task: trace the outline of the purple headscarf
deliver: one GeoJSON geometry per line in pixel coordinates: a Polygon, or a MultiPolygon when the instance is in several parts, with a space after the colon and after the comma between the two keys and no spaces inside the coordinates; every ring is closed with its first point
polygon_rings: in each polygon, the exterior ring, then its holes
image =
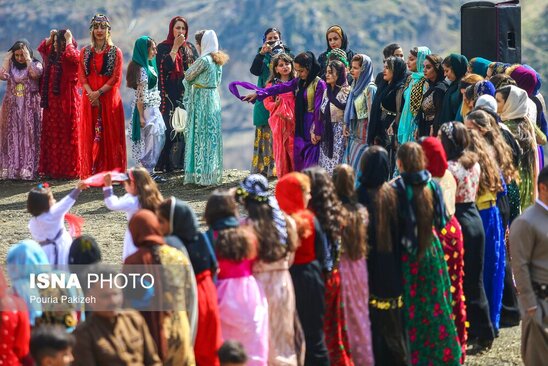
{"type": "Polygon", "coordinates": [[[535,72],[529,68],[522,66],[518,66],[510,75],[516,82],[518,87],[519,87],[527,92],[528,96],[532,96],[535,90],[537,83],[537,77],[535,72]]]}

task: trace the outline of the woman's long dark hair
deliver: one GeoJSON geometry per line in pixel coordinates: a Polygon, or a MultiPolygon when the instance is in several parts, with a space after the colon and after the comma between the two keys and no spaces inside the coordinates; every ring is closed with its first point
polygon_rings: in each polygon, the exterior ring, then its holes
{"type": "MultiPolygon", "coordinates": [[[[419,250],[419,258],[423,255],[426,249],[430,247],[433,233],[432,230],[434,219],[434,199],[432,190],[425,183],[412,185],[413,197],[412,205],[415,209],[415,215],[417,222],[417,227],[419,250]]],[[[402,172],[407,173],[417,173],[426,169],[426,157],[420,145],[413,142],[409,142],[402,145],[397,152],[397,157],[400,163],[402,172]]]]}
{"type": "Polygon", "coordinates": [[[334,185],[331,178],[323,168],[316,167],[308,168],[303,171],[311,180],[311,198],[309,202],[309,207],[314,213],[322,227],[326,233],[329,240],[333,244],[339,242],[341,238],[341,233],[345,220],[343,209],[341,202],[337,196],[334,185]]]}
{"type": "Polygon", "coordinates": [[[344,164],[336,167],[333,176],[333,180],[337,195],[343,203],[343,207],[345,211],[346,222],[342,232],[342,239],[341,244],[344,251],[350,260],[356,260],[363,259],[367,252],[367,227],[368,217],[367,210],[362,206],[356,202],[354,189],[355,175],[353,169],[348,165],[344,164]]]}

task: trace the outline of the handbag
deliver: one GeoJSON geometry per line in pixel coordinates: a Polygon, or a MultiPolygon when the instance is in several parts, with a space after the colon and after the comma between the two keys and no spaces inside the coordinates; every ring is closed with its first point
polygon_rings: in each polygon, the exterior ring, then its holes
{"type": "Polygon", "coordinates": [[[176,138],[177,134],[183,134],[186,127],[188,118],[188,114],[186,110],[181,106],[177,106],[173,112],[171,116],[171,120],[172,130],[169,138],[173,141],[176,138]]]}

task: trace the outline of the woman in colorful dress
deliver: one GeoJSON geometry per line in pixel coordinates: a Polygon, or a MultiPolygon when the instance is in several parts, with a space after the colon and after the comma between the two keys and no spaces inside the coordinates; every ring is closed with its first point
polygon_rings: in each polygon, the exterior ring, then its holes
{"type": "Polygon", "coordinates": [[[325,288],[323,272],[329,268],[327,246],[323,245],[325,236],[316,217],[307,207],[311,194],[310,179],[304,174],[297,172],[292,172],[279,179],[276,186],[276,197],[281,209],[295,220],[300,241],[300,245],[296,250],[293,264],[289,270],[294,284],[297,313],[303,329],[306,347],[305,366],[330,366],[328,352],[325,341],[324,329],[325,299],[325,288]]]}
{"type": "Polygon", "coordinates": [[[42,41],[38,48],[45,63],[44,74],[42,80],[41,105],[43,109],[42,129],[40,149],[40,158],[39,175],[57,179],[74,179],[80,176],[80,164],[79,137],[81,106],[81,97],[78,84],[78,71],[80,56],[76,41],[74,41],[70,30],[52,30],[49,37],[42,41]]]}
{"type": "Polygon", "coordinates": [[[341,202],[338,198],[331,178],[324,169],[318,167],[308,168],[303,172],[310,178],[312,195],[308,206],[315,215],[324,233],[330,260],[329,266],[324,273],[325,277],[325,299],[326,309],[324,323],[324,331],[331,365],[354,365],[350,352],[347,328],[344,315],[344,306],[341,285],[341,275],[339,267],[342,228],[345,220],[343,208],[341,202]]]}
{"type": "Polygon", "coordinates": [[[367,208],[369,216],[369,224],[367,230],[367,237],[368,249],[367,260],[369,295],[369,306],[374,360],[376,365],[391,365],[400,366],[409,365],[410,356],[408,347],[409,343],[408,335],[405,329],[404,323],[402,263],[401,258],[402,249],[399,240],[397,214],[397,200],[396,193],[387,182],[391,173],[390,168],[389,156],[386,150],[379,146],[372,146],[365,150],[360,164],[359,185],[357,189],[358,201],[367,208]]]}
{"type": "Polygon", "coordinates": [[[452,317],[456,327],[462,354],[460,363],[464,363],[465,358],[467,334],[466,327],[466,313],[465,300],[463,291],[464,263],[463,234],[459,223],[455,215],[455,202],[457,186],[455,179],[449,170],[445,152],[440,140],[434,137],[428,137],[420,141],[421,146],[427,159],[427,170],[431,173],[433,180],[439,184],[444,198],[445,207],[448,218],[446,226],[437,232],[439,238],[444,252],[451,284],[452,310],[452,317]]]}
{"type": "Polygon", "coordinates": [[[269,356],[269,319],[267,298],[252,273],[252,266],[257,254],[257,238],[251,229],[241,224],[237,216],[238,208],[233,193],[226,190],[216,190],[210,195],[205,208],[205,220],[209,228],[207,234],[215,249],[219,265],[217,287],[222,334],[225,340],[236,340],[242,343],[249,359],[247,365],[254,366],[267,366],[269,356]]]}
{"type": "Polygon", "coordinates": [[[347,146],[343,162],[352,166],[355,172],[358,172],[362,155],[367,147],[367,142],[368,124],[371,112],[371,107],[377,88],[373,81],[373,68],[371,59],[366,54],[357,54],[352,59],[350,72],[353,78],[352,88],[349,94],[344,115],[345,129],[345,136],[348,136],[347,146]]]}
{"type": "MultiPolygon", "coordinates": [[[[446,122],[457,120],[462,103],[462,95],[459,89],[459,82],[466,74],[468,65],[468,61],[465,56],[458,54],[451,54],[442,61],[445,76],[449,82],[449,87],[448,87],[443,100],[442,110],[440,118],[440,125],[446,122]]],[[[437,135],[438,130],[434,130],[434,135],[437,135]]]]}
{"type": "Polygon", "coordinates": [[[200,56],[186,72],[183,84],[186,91],[184,97],[184,103],[188,113],[188,119],[184,134],[186,139],[184,184],[193,183],[206,186],[220,184],[222,180],[223,164],[223,150],[221,124],[221,108],[218,87],[221,81],[222,73],[222,67],[228,60],[228,55],[221,51],[220,52],[216,33],[212,30],[198,31],[195,37],[197,45],[200,51],[200,56]]]}
{"type": "MultiPolygon", "coordinates": [[[[272,147],[276,170],[276,175],[280,178],[286,174],[294,170],[294,146],[295,124],[295,96],[293,92],[288,92],[272,97],[268,97],[263,100],[264,107],[270,112],[268,123],[272,131],[272,147]]],[[[268,87],[293,80],[295,76],[293,60],[289,54],[282,53],[272,57],[272,70],[270,78],[267,82],[266,87],[268,87]]]]}
{"type": "Polygon", "coordinates": [[[398,129],[398,134],[397,138],[399,145],[409,141],[414,141],[414,137],[417,126],[415,119],[418,113],[422,103],[424,94],[428,89],[428,81],[425,77],[423,72],[424,68],[424,62],[426,57],[432,53],[428,47],[416,47],[411,49],[407,61],[407,67],[411,74],[407,79],[403,93],[404,103],[398,129]]]}
{"type": "Polygon", "coordinates": [[[8,82],[2,105],[0,120],[0,179],[17,179],[30,180],[35,178],[38,170],[42,111],[40,107],[39,80],[43,72],[43,65],[34,57],[29,42],[23,39],[16,42],[9,50],[4,59],[0,73],[0,79],[8,82]]]}
{"type": "MultiPolygon", "coordinates": [[[[269,111],[263,103],[259,101],[254,104],[253,109],[253,122],[255,129],[254,151],[251,169],[251,173],[258,173],[270,177],[279,174],[277,165],[278,163],[273,147],[274,144],[272,127],[269,122],[269,111]]],[[[257,86],[261,88],[265,88],[272,70],[273,72],[275,67],[270,68],[270,64],[273,57],[281,53],[288,53],[291,51],[281,42],[281,33],[279,29],[275,28],[268,28],[263,35],[263,45],[258,51],[249,70],[252,74],[258,77],[257,86]]],[[[294,70],[291,70],[292,75],[294,70]]]]}
{"type": "Polygon", "coordinates": [[[326,79],[327,87],[324,93],[321,106],[321,118],[323,123],[321,131],[315,129],[314,133],[321,136],[319,166],[323,167],[332,176],[335,166],[342,163],[344,153],[346,149],[346,139],[343,132],[344,128],[344,113],[350,88],[347,82],[345,65],[337,59],[333,61],[329,61],[326,72],[326,79]]]}
{"type": "Polygon", "coordinates": [[[522,150],[522,156],[518,167],[520,178],[519,191],[520,189],[521,207],[522,211],[534,203],[536,196],[536,177],[538,170],[538,158],[537,141],[546,144],[546,136],[527,118],[528,105],[527,103],[528,99],[527,92],[516,86],[510,85],[497,90],[495,97],[497,101],[498,112],[502,121],[510,130],[516,139],[522,150]]]}
{"type": "Polygon", "coordinates": [[[355,365],[369,366],[374,364],[371,331],[369,313],[369,291],[367,278],[368,274],[366,261],[367,245],[367,233],[369,221],[367,209],[357,202],[354,189],[355,183],[355,175],[353,169],[347,164],[336,166],[333,179],[337,195],[343,204],[346,220],[342,233],[341,244],[341,255],[339,267],[341,275],[341,282],[343,309],[345,321],[347,327],[348,341],[350,348],[349,353],[355,365]]]}
{"type": "Polygon", "coordinates": [[[242,100],[252,102],[256,100],[261,101],[268,97],[290,92],[296,92],[295,113],[294,168],[297,171],[301,171],[306,168],[317,165],[319,158],[321,136],[314,134],[314,131],[321,131],[321,124],[320,111],[322,99],[326,86],[325,82],[318,76],[320,71],[320,66],[313,53],[308,50],[296,56],[294,60],[294,68],[298,78],[276,85],[263,89],[259,89],[254,93],[248,95],[242,98],[242,100]]]}
{"type": "Polygon", "coordinates": [[[325,77],[329,60],[329,54],[332,50],[337,49],[341,49],[345,53],[347,62],[349,65],[352,60],[355,54],[348,46],[348,39],[346,34],[340,25],[334,25],[329,27],[325,35],[327,46],[326,51],[319,55],[318,60],[320,67],[320,72],[319,76],[325,80],[325,77]]]}
{"type": "Polygon", "coordinates": [[[157,63],[159,74],[159,87],[161,98],[160,110],[166,127],[166,132],[165,143],[157,163],[156,168],[157,172],[171,172],[175,169],[182,169],[184,162],[185,140],[183,134],[178,134],[174,136],[171,122],[171,118],[175,108],[182,105],[183,101],[184,90],[183,81],[186,71],[190,66],[199,56],[198,52],[194,46],[188,39],[189,28],[186,19],[180,16],[175,16],[170,22],[167,38],[158,45],[157,63]]]}
{"type": "Polygon", "coordinates": [[[91,45],[87,46],[82,50],[79,69],[79,80],[84,90],[80,129],[80,151],[82,160],[81,171],[81,177],[87,177],[95,173],[117,169],[124,171],[127,166],[124,111],[119,89],[122,81],[122,75],[123,55],[121,50],[112,43],[111,36],[111,28],[109,18],[102,14],[96,14],[91,20],[90,25],[91,45]]]}
{"type": "Polygon", "coordinates": [[[190,299],[186,296],[190,293],[192,277],[191,264],[186,255],[182,252],[166,244],[160,229],[160,224],[154,212],[142,208],[130,220],[129,227],[133,240],[138,250],[125,259],[124,266],[140,265],[146,273],[151,273],[154,277],[164,279],[153,284],[154,296],[141,312],[145,320],[156,345],[160,359],[166,364],[173,365],[195,365],[195,359],[192,347],[192,339],[187,308],[195,299],[190,299]]]}
{"type": "Polygon", "coordinates": [[[265,294],[268,303],[269,325],[269,351],[268,364],[274,366],[304,365],[305,352],[304,336],[296,310],[295,293],[289,269],[289,262],[296,249],[297,235],[294,221],[287,216],[280,210],[276,198],[268,192],[268,179],[260,174],[253,174],[245,178],[236,191],[237,200],[243,204],[248,214],[245,223],[252,228],[258,240],[257,260],[253,264],[253,274],[265,294]]]}
{"type": "Polygon", "coordinates": [[[473,344],[476,351],[483,349],[490,348],[494,339],[494,331],[490,320],[489,305],[485,291],[483,270],[485,247],[485,233],[481,217],[476,206],[476,200],[481,171],[477,155],[468,149],[470,142],[469,136],[464,125],[460,123],[449,122],[442,125],[439,133],[448,161],[448,169],[453,175],[457,183],[457,188],[455,202],[455,215],[461,226],[463,235],[464,255],[464,274],[463,287],[468,321],[470,325],[468,329],[468,344],[473,344]]]}
{"type": "Polygon", "coordinates": [[[132,110],[132,118],[128,128],[128,134],[132,142],[132,151],[133,157],[137,164],[145,168],[153,179],[158,179],[153,171],[164,145],[166,128],[159,109],[161,100],[158,88],[158,70],[156,64],[156,42],[147,36],[142,36],[136,40],[131,61],[128,66],[127,73],[127,86],[135,90],[135,97],[132,110]]]}
{"type": "Polygon", "coordinates": [[[410,342],[411,365],[431,364],[460,365],[461,350],[455,325],[451,317],[452,312],[450,286],[451,286],[443,251],[439,239],[432,229],[442,230],[446,224],[444,201],[440,188],[431,178],[430,174],[426,169],[426,160],[420,145],[410,141],[398,148],[397,163],[401,176],[393,185],[398,197],[398,210],[401,234],[400,243],[403,248],[402,260],[404,293],[405,322],[410,342]]]}

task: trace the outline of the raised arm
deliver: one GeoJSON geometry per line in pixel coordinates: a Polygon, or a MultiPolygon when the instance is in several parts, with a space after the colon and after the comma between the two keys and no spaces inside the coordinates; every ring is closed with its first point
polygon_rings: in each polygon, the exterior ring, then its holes
{"type": "Polygon", "coordinates": [[[133,210],[135,207],[135,198],[128,194],[121,197],[120,198],[113,194],[113,186],[106,186],[103,188],[104,200],[105,204],[107,208],[113,211],[120,211],[127,212],[133,210]]]}
{"type": "Polygon", "coordinates": [[[186,70],[185,75],[185,79],[188,83],[192,84],[192,81],[196,79],[206,68],[207,66],[207,61],[202,57],[200,58],[199,58],[186,70]]]}
{"type": "Polygon", "coordinates": [[[256,92],[258,101],[262,101],[269,96],[273,96],[289,92],[294,91],[298,88],[299,78],[294,79],[284,83],[277,84],[267,88],[261,89],[256,92]]]}
{"type": "Polygon", "coordinates": [[[62,199],[50,207],[49,213],[56,217],[61,217],[65,215],[72,207],[76,201],[81,192],[82,191],[77,188],[72,191],[66,196],[62,199]]]}

